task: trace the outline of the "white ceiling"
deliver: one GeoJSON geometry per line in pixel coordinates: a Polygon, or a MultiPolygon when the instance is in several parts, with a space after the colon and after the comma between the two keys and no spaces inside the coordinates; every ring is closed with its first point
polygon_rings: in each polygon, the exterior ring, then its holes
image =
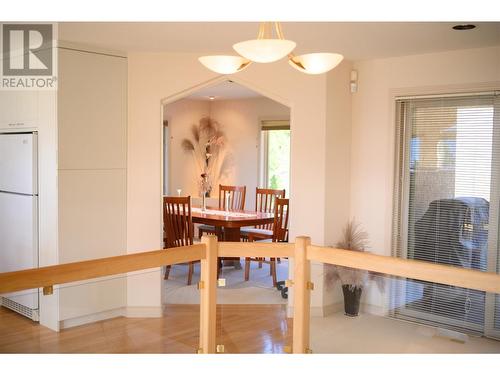
{"type": "Polygon", "coordinates": [[[261,97],[262,95],[243,86],[239,84],[235,83],[231,81],[224,81],[213,86],[203,88],[188,96],[187,98],[201,100],[210,100],[209,97],[214,96],[216,100],[239,99],[245,99],[250,98],[261,97]]]}
{"type": "MultiPolygon", "coordinates": [[[[455,23],[448,22],[438,23],[428,22],[398,23],[312,22],[282,23],[285,37],[298,43],[295,52],[299,54],[313,52],[335,52],[343,54],[347,59],[356,60],[416,54],[450,50],[475,48],[496,45],[500,45],[500,22],[476,22],[477,28],[469,31],[457,31],[450,29],[455,23]]],[[[93,23],[59,23],[59,39],[93,45],[128,52],[174,52],[208,54],[232,52],[232,46],[235,42],[256,38],[258,23],[235,23],[213,22],[185,23],[175,22],[167,23],[141,22],[93,23]]]]}

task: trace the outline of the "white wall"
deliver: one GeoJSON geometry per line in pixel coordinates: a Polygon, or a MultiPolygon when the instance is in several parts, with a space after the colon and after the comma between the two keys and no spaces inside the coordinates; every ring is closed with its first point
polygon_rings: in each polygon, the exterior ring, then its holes
{"type": "Polygon", "coordinates": [[[359,83],[359,90],[352,98],[351,194],[350,205],[350,214],[363,224],[371,239],[371,251],[386,255],[391,255],[392,204],[395,150],[394,96],[437,93],[447,93],[461,91],[474,91],[485,89],[500,88],[500,47],[464,50],[355,62],[353,68],[358,71],[359,83]]]}
{"type": "MultiPolygon", "coordinates": [[[[496,89],[500,89],[500,48],[491,48],[475,49],[354,62],[353,69],[358,70],[359,84],[359,91],[352,96],[351,190],[350,215],[360,221],[370,236],[371,247],[370,252],[391,256],[392,221],[393,213],[393,190],[395,167],[395,96],[466,92],[496,89]]],[[[373,284],[368,289],[361,300],[372,306],[384,306],[390,291],[385,288],[385,298],[373,284]]]]}
{"type": "MultiPolygon", "coordinates": [[[[398,95],[411,95],[500,89],[500,48],[496,47],[390,58],[359,61],[352,64],[344,62],[327,75],[327,123],[326,134],[327,144],[325,152],[326,168],[326,187],[325,242],[331,246],[339,239],[344,222],[353,217],[360,222],[369,234],[372,252],[391,256],[392,216],[395,146],[395,119],[394,97],[398,95]],[[359,88],[357,93],[349,94],[349,73],[351,69],[358,70],[359,88]],[[342,183],[346,178],[350,183],[342,183]]],[[[338,284],[331,290],[324,289],[323,306],[337,305],[342,300],[338,284]]],[[[377,288],[371,285],[362,298],[366,303],[380,306],[384,300],[377,288]]]]}
{"type": "Polygon", "coordinates": [[[352,95],[350,91],[350,74],[353,64],[349,61],[344,61],[327,75],[327,117],[326,140],[326,195],[325,199],[327,208],[325,212],[325,244],[332,246],[341,239],[342,229],[349,219],[350,211],[350,166],[352,106],[351,108],[352,95]]]}
{"type": "Polygon", "coordinates": [[[169,163],[170,194],[176,194],[177,189],[182,189],[184,195],[199,196],[198,186],[199,170],[194,161],[192,155],[183,151],[181,147],[182,140],[187,138],[192,140],[191,128],[193,124],[197,125],[200,119],[205,116],[210,116],[221,125],[227,140],[227,146],[228,168],[220,180],[214,181],[211,197],[218,198],[218,184],[243,185],[247,187],[246,208],[253,209],[255,205],[255,190],[258,185],[260,136],[260,119],[290,119],[290,109],[287,107],[267,98],[254,98],[231,100],[219,100],[213,101],[184,99],[165,105],[165,117],[169,122],[171,155],[169,163]]]}
{"type": "Polygon", "coordinates": [[[246,206],[247,209],[254,209],[255,205],[255,191],[259,184],[260,125],[261,120],[268,119],[290,119],[290,108],[267,98],[256,98],[235,100],[215,101],[211,107],[211,113],[214,118],[225,126],[228,141],[229,151],[231,153],[234,164],[229,173],[222,182],[223,183],[242,185],[246,185],[247,189],[246,206]]]}
{"type": "MultiPolygon", "coordinates": [[[[343,228],[350,219],[350,161],[352,122],[352,95],[350,91],[350,75],[352,68],[352,62],[344,61],[327,75],[327,119],[325,160],[326,158],[326,195],[325,200],[326,204],[325,219],[325,244],[333,247],[341,238],[343,228]]],[[[335,309],[342,300],[342,297],[339,286],[331,287],[322,282],[318,285],[325,285],[322,291],[323,295],[323,305],[330,309],[335,309]]]]}
{"type": "MultiPolygon", "coordinates": [[[[218,76],[198,63],[196,54],[138,53],[129,53],[128,88],[128,136],[127,247],[129,253],[161,247],[161,198],[162,194],[161,167],[161,132],[162,128],[161,101],[167,97],[180,99],[182,92],[194,87],[215,82],[218,76]]],[[[285,60],[274,64],[254,64],[244,71],[229,78],[291,108],[291,224],[291,238],[300,234],[310,235],[314,243],[323,245],[325,234],[324,218],[325,214],[325,156],[326,112],[326,76],[312,76],[301,73],[291,68],[285,60]]],[[[151,277],[147,290],[128,289],[128,305],[143,304],[147,300],[150,305],[159,305],[161,299],[160,292],[161,278],[158,271],[157,275],[151,277]]]]}
{"type": "MultiPolygon", "coordinates": [[[[299,234],[311,235],[314,244],[333,243],[338,239],[341,223],[351,216],[361,222],[370,235],[372,251],[389,255],[392,219],[392,199],[394,147],[393,93],[408,94],[452,91],[493,86],[492,82],[500,82],[499,48],[486,48],[355,62],[352,67],[359,72],[359,91],[352,95],[352,132],[348,131],[350,114],[347,82],[350,66],[346,62],[325,76],[308,76],[290,69],[285,62],[270,64],[255,64],[230,79],[291,107],[292,146],[291,151],[291,238],[299,234]],[[349,137],[353,138],[349,151],[349,137]]],[[[158,248],[161,242],[161,100],[170,97],[180,98],[192,88],[212,83],[217,76],[199,65],[196,54],[166,54],[136,53],[129,56],[128,221],[127,246],[129,252],[158,248]]],[[[140,294],[141,303],[160,304],[160,273],[150,279],[147,295],[140,294]]],[[[323,297],[313,297],[313,305],[323,304],[323,297]]],[[[129,290],[129,304],[133,304],[137,295],[129,290]]]]}
{"type": "Polygon", "coordinates": [[[177,195],[177,189],[181,189],[183,195],[195,197],[199,196],[197,184],[198,178],[200,174],[191,153],[185,153],[181,146],[183,139],[188,139],[193,140],[191,129],[193,125],[198,125],[200,119],[210,114],[210,105],[209,101],[182,99],[164,106],[164,117],[168,122],[169,134],[170,138],[169,143],[169,155],[168,166],[169,174],[168,178],[169,182],[169,195],[177,195]]]}

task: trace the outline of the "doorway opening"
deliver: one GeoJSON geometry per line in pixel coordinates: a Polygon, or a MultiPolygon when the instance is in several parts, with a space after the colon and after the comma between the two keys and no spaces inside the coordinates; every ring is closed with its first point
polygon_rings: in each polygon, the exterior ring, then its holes
{"type": "MultiPolygon", "coordinates": [[[[190,197],[194,226],[193,241],[199,241],[201,223],[196,221],[196,212],[203,207],[203,200],[207,209],[217,211],[222,209],[224,202],[220,198],[219,185],[245,187],[245,195],[241,207],[233,207],[238,214],[250,217],[260,214],[261,209],[258,203],[258,189],[285,189],[285,199],[290,196],[290,142],[291,132],[289,107],[231,80],[220,80],[211,86],[204,87],[162,105],[163,121],[163,195],[171,197],[190,197]],[[209,188],[207,192],[203,185],[203,174],[209,175],[209,188]]],[[[245,280],[245,258],[223,265],[220,277],[226,285],[219,287],[219,304],[271,305],[284,305],[287,301],[273,283],[269,260],[250,262],[249,279],[245,280]]],[[[164,303],[170,305],[199,304],[199,292],[196,286],[199,279],[199,264],[194,264],[190,285],[188,285],[189,265],[176,265],[171,268],[162,288],[164,303]]],[[[281,281],[288,279],[288,263],[286,259],[280,259],[276,267],[276,280],[281,281]]],[[[217,234],[223,242],[229,230],[222,228],[217,234]]],[[[245,240],[242,227],[239,239],[245,240]]],[[[268,209],[271,220],[274,213],[268,209]]]]}

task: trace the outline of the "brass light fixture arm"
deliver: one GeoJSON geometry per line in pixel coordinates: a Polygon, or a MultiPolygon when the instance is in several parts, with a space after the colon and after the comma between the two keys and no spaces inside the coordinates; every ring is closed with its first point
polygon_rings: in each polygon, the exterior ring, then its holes
{"type": "Polygon", "coordinates": [[[274,22],[275,29],[277,37],[282,40],[286,39],[284,37],[284,35],[281,26],[280,22],[274,22]]]}
{"type": "MultiPolygon", "coordinates": [[[[285,39],[284,35],[280,22],[274,22],[275,30],[277,35],[279,39],[283,40],[285,39]]],[[[296,55],[292,52],[291,51],[288,55],[289,60],[290,60],[295,64],[297,65],[303,69],[305,69],[305,68],[301,63],[294,60],[295,56],[296,55]]]]}
{"type": "Polygon", "coordinates": [[[263,39],[265,36],[265,22],[260,22],[259,27],[257,39],[263,39]]]}
{"type": "Polygon", "coordinates": [[[267,38],[272,39],[273,37],[273,23],[274,25],[274,30],[277,38],[281,40],[285,40],[284,35],[280,22],[260,22],[258,32],[257,39],[265,39],[267,38]]]}

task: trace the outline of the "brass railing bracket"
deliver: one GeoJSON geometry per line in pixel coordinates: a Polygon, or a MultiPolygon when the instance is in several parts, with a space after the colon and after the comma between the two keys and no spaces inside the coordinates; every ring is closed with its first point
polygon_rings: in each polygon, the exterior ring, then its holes
{"type": "Polygon", "coordinates": [[[53,286],[46,286],[44,287],[43,288],[43,295],[45,296],[54,294],[53,293],[53,286]]]}
{"type": "Polygon", "coordinates": [[[220,344],[216,346],[216,352],[219,353],[225,353],[225,348],[223,344],[220,344]]]}
{"type": "Polygon", "coordinates": [[[306,348],[305,353],[306,354],[312,354],[313,352],[310,348],[306,348]]]}
{"type": "Polygon", "coordinates": [[[288,279],[286,280],[285,281],[285,286],[288,287],[292,287],[294,283],[293,280],[288,279]]]}
{"type": "Polygon", "coordinates": [[[314,283],[310,281],[307,281],[306,286],[307,289],[312,291],[313,289],[314,291],[314,283]]]}
{"type": "Polygon", "coordinates": [[[204,281],[199,281],[197,285],[197,289],[199,290],[204,289],[204,281]]]}
{"type": "Polygon", "coordinates": [[[284,346],[283,349],[284,352],[287,353],[292,353],[292,346],[284,346]]]}

